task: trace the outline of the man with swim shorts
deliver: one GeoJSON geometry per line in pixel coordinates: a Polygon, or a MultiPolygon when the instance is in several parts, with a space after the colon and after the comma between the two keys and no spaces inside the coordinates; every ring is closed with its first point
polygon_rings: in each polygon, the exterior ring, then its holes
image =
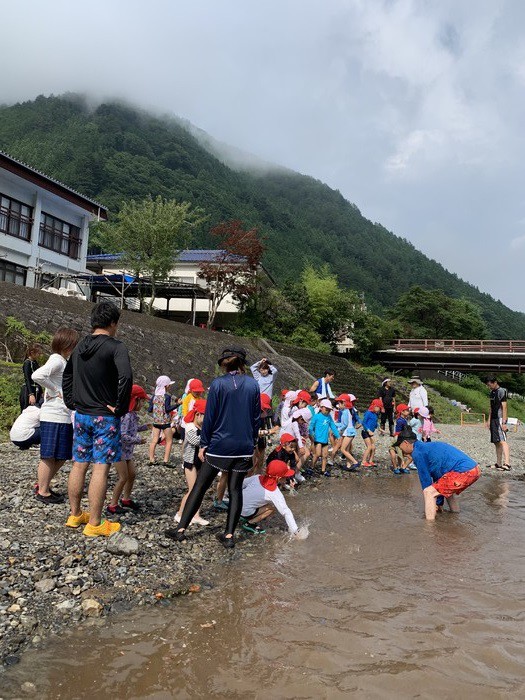
{"type": "Polygon", "coordinates": [[[403,453],[411,456],[417,470],[423,492],[425,512],[425,519],[434,520],[442,497],[446,498],[451,512],[459,512],[458,495],[477,480],[482,473],[477,462],[454,446],[441,442],[420,442],[411,429],[407,428],[400,433],[395,445],[401,448],[403,453]]]}
{"type": "Polygon", "coordinates": [[[490,410],[488,426],[490,430],[490,440],[495,445],[496,453],[496,459],[495,468],[502,471],[510,471],[510,452],[507,440],[508,400],[507,390],[499,386],[496,376],[490,376],[485,380],[490,391],[490,410]]]}

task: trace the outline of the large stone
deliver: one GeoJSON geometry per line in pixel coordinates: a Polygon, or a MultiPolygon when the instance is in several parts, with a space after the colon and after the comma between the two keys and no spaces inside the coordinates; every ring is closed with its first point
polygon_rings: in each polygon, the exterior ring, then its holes
{"type": "Polygon", "coordinates": [[[128,555],[137,554],[139,550],[139,543],[136,539],[119,532],[117,532],[109,537],[107,543],[107,549],[110,553],[128,555]]]}
{"type": "Polygon", "coordinates": [[[48,579],[43,579],[35,583],[35,589],[40,592],[44,593],[48,593],[54,590],[56,586],[56,582],[55,579],[47,578],[48,579]]]}
{"type": "Polygon", "coordinates": [[[71,600],[64,600],[57,604],[56,607],[60,612],[68,612],[74,608],[76,604],[75,601],[71,600]]]}
{"type": "Polygon", "coordinates": [[[83,613],[88,617],[99,617],[101,614],[103,606],[95,599],[86,599],[82,601],[81,605],[83,613]]]}

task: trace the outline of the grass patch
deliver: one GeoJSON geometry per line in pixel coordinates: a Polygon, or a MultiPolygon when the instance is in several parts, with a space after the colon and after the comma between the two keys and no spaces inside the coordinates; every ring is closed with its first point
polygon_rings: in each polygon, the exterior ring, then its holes
{"type": "Polygon", "coordinates": [[[9,431],[13,423],[20,411],[19,399],[20,389],[23,382],[21,364],[0,362],[0,404],[3,408],[0,412],[0,440],[5,441],[9,439],[9,431]]]}
{"type": "MultiPolygon", "coordinates": [[[[481,381],[479,388],[474,387],[474,382],[469,380],[468,386],[461,384],[439,380],[428,380],[427,384],[441,393],[442,395],[460,402],[466,405],[475,413],[485,413],[487,420],[489,412],[489,402],[488,391],[481,381]]],[[[508,412],[509,416],[518,418],[520,421],[525,422],[525,402],[518,399],[509,399],[508,406],[508,412]]]]}

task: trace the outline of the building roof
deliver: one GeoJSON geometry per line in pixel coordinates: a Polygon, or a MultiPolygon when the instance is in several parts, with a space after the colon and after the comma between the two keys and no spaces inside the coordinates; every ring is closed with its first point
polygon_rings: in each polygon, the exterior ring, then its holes
{"type": "Polygon", "coordinates": [[[0,150],[0,167],[17,175],[25,180],[29,181],[58,196],[76,205],[103,220],[107,220],[107,208],[98,202],[91,199],[61,182],[53,178],[0,150]]]}
{"type": "MultiPolygon", "coordinates": [[[[176,262],[198,263],[207,262],[213,262],[222,251],[221,250],[201,249],[194,249],[190,250],[182,250],[176,258],[176,262]]],[[[122,256],[121,252],[116,254],[93,254],[87,256],[87,262],[98,262],[103,263],[118,262],[122,256]]]]}

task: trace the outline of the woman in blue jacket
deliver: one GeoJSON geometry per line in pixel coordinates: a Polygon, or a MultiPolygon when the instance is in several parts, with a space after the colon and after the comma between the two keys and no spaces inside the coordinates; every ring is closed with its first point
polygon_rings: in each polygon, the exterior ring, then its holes
{"type": "Polygon", "coordinates": [[[253,465],[253,454],[259,431],[261,407],[259,386],[255,380],[245,374],[246,350],[237,346],[231,346],[223,350],[218,363],[225,374],[213,380],[210,386],[200,440],[199,460],[203,461],[196,482],[188,497],[180,519],[179,527],[165,531],[167,536],[178,541],[186,540],[186,530],[201,504],[205,494],[220,471],[228,474],[229,503],[225,532],[216,536],[226,548],[233,548],[235,544],[233,535],[239,520],[242,508],[242,485],[247,472],[253,465]]]}

